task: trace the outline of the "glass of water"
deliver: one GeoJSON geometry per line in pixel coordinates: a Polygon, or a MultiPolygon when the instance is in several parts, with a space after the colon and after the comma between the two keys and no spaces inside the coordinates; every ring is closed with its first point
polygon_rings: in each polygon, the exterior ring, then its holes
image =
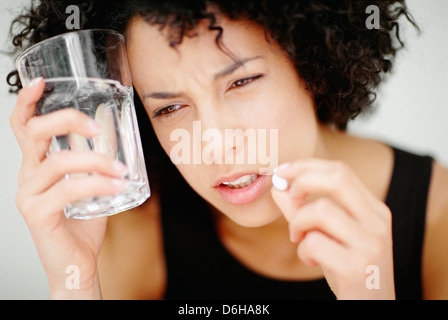
{"type": "MultiPolygon", "coordinates": [[[[35,117],[66,108],[74,108],[87,114],[101,126],[101,133],[93,138],[87,138],[74,133],[53,137],[49,153],[64,150],[80,150],[98,152],[109,156],[125,164],[127,168],[125,179],[126,187],[122,193],[112,196],[97,197],[75,201],[63,209],[67,218],[87,219],[115,214],[139,205],[149,198],[150,191],[133,100],[133,88],[126,53],[124,37],[113,30],[90,29],[66,33],[47,39],[32,46],[19,55],[16,64],[23,87],[35,78],[40,77],[44,78],[46,85],[43,95],[36,105],[35,117]]],[[[76,175],[66,174],[64,179],[74,179],[76,175]]]]}

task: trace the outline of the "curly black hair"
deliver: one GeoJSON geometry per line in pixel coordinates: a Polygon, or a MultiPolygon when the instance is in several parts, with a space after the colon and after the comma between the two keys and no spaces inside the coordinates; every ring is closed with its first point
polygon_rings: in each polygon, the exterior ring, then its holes
{"type": "MultiPolygon", "coordinates": [[[[185,0],[155,1],[134,0],[122,1],[89,0],[85,1],[49,0],[33,1],[31,8],[14,20],[12,30],[19,25],[24,26],[13,38],[13,44],[17,49],[22,49],[49,37],[68,31],[65,25],[67,14],[64,10],[70,5],[77,4],[81,14],[80,24],[82,29],[93,28],[109,28],[123,33],[130,19],[135,15],[143,15],[148,22],[163,26],[167,26],[171,29],[169,41],[172,46],[180,44],[184,36],[193,30],[199,21],[209,19],[210,30],[218,30],[217,43],[223,30],[216,25],[214,16],[208,9],[211,4],[230,19],[248,19],[256,22],[263,26],[267,34],[279,43],[295,64],[297,70],[315,101],[318,118],[322,123],[334,124],[340,129],[346,129],[348,121],[367,109],[374,101],[376,97],[375,91],[382,79],[382,74],[389,72],[398,49],[404,47],[399,35],[399,18],[403,15],[415,25],[409,14],[404,1],[336,1],[332,0],[312,1],[296,1],[268,0],[242,1],[238,0],[212,1],[185,0]],[[380,29],[368,29],[365,24],[368,16],[365,8],[374,4],[379,10],[380,29]]],[[[8,83],[18,89],[22,86],[15,70],[8,75],[8,83]]]]}
{"type": "MultiPolygon", "coordinates": [[[[346,130],[349,121],[369,108],[375,100],[376,96],[375,92],[385,74],[391,70],[393,61],[398,50],[404,46],[399,34],[399,20],[402,15],[416,27],[403,0],[373,1],[345,1],[323,0],[305,1],[265,0],[226,0],[222,1],[192,0],[127,0],[117,1],[95,0],[41,0],[32,2],[31,8],[14,20],[11,29],[14,47],[18,51],[47,38],[67,31],[65,23],[68,15],[65,11],[68,5],[77,5],[80,10],[80,29],[107,28],[123,33],[132,16],[141,15],[148,23],[170,28],[168,40],[173,47],[182,43],[183,36],[194,36],[195,28],[200,21],[208,20],[210,30],[217,31],[216,42],[218,46],[223,31],[216,23],[215,16],[209,8],[212,7],[232,20],[248,19],[257,23],[263,27],[266,33],[267,39],[273,39],[287,52],[299,75],[314,98],[318,118],[321,123],[334,125],[341,130],[346,130]],[[366,27],[366,20],[369,15],[365,9],[374,4],[379,10],[379,29],[370,29],[366,27]]],[[[22,87],[16,70],[8,74],[8,83],[17,90],[22,87]]],[[[141,101],[136,101],[136,105],[140,105],[141,101]]]]}

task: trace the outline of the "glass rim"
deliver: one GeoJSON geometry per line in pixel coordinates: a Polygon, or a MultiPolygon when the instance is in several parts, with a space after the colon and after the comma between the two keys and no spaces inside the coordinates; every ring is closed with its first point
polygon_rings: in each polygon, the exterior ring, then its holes
{"type": "Polygon", "coordinates": [[[115,34],[116,35],[124,41],[125,41],[125,39],[123,35],[117,31],[112,29],[97,28],[94,28],[90,29],[84,29],[76,30],[59,34],[45,39],[34,44],[22,52],[16,57],[15,61],[16,69],[18,65],[20,60],[28,53],[41,44],[49,42],[59,38],[62,38],[71,33],[82,33],[99,32],[115,34]]]}

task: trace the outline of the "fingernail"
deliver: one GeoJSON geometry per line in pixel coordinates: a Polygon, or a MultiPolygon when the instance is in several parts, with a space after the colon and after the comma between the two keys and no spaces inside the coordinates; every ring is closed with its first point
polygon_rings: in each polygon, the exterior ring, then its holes
{"type": "Polygon", "coordinates": [[[287,161],[286,163],[284,163],[277,167],[273,169],[273,172],[276,173],[279,171],[285,170],[290,165],[287,161]]]}
{"type": "Polygon", "coordinates": [[[274,187],[279,190],[282,191],[286,190],[287,189],[289,185],[287,180],[278,176],[279,175],[275,174],[272,177],[272,182],[274,187]]]}
{"type": "Polygon", "coordinates": [[[119,173],[123,175],[125,175],[127,171],[127,166],[121,162],[120,161],[116,161],[115,163],[114,161],[114,169],[119,173]]]}
{"type": "Polygon", "coordinates": [[[44,78],[41,77],[39,77],[34,79],[29,83],[28,87],[31,88],[35,86],[37,84],[44,78]]]}
{"type": "Polygon", "coordinates": [[[89,119],[88,123],[88,127],[93,131],[99,133],[101,131],[101,127],[97,122],[92,119],[89,119]]]}

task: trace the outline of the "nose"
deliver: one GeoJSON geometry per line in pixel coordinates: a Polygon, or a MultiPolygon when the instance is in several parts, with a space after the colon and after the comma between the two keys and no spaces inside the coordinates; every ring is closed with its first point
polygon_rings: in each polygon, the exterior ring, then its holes
{"type": "Polygon", "coordinates": [[[194,129],[202,131],[202,139],[203,143],[201,152],[204,163],[209,164],[244,164],[246,159],[245,154],[245,149],[246,131],[243,124],[238,117],[231,112],[231,108],[226,108],[222,105],[215,104],[215,105],[200,109],[194,129]]]}

